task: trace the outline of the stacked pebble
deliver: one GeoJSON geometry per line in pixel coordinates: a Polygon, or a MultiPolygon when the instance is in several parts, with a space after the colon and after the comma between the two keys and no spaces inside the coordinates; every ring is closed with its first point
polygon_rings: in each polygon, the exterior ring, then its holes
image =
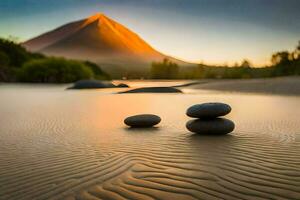
{"type": "Polygon", "coordinates": [[[230,120],[223,118],[219,117],[224,116],[231,112],[231,108],[229,105],[222,103],[205,103],[203,104],[199,104],[192,106],[188,109],[186,113],[189,117],[196,118],[198,119],[191,120],[186,123],[186,128],[190,131],[196,133],[203,134],[220,135],[227,134],[233,131],[235,126],[233,122],[230,120]]]}

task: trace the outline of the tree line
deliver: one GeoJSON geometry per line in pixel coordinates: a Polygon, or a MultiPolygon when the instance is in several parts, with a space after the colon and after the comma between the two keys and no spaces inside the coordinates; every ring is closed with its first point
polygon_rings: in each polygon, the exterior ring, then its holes
{"type": "MultiPolygon", "coordinates": [[[[13,41],[0,38],[0,82],[29,82],[62,83],[67,83],[85,79],[90,79],[107,80],[111,77],[96,64],[88,61],[80,61],[54,57],[48,57],[42,54],[29,52],[20,45],[13,41]]],[[[248,60],[244,60],[241,64],[237,64],[234,66],[210,66],[202,64],[195,66],[191,66],[181,67],[177,64],[166,58],[161,62],[153,62],[150,71],[145,77],[155,79],[178,79],[227,78],[235,79],[246,78],[258,78],[295,75],[300,75],[300,40],[297,46],[293,51],[283,51],[272,54],[271,61],[272,65],[267,67],[254,68],[248,60]]]]}
{"type": "Polygon", "coordinates": [[[282,76],[300,75],[300,40],[295,50],[290,52],[286,51],[277,52],[272,55],[271,60],[272,65],[267,67],[256,68],[252,67],[250,62],[248,60],[244,60],[240,65],[236,64],[233,66],[211,66],[200,64],[196,66],[179,67],[176,63],[173,62],[168,59],[165,59],[161,62],[153,62],[151,66],[150,76],[154,79],[189,79],[212,78],[226,78],[230,79],[253,78],[260,78],[282,76]]]}
{"type": "Polygon", "coordinates": [[[29,52],[24,48],[20,45],[12,41],[0,38],[0,82],[28,82],[51,83],[66,83],[73,82],[78,80],[87,79],[94,79],[105,80],[110,79],[110,76],[102,70],[99,66],[94,63],[87,61],[79,61],[62,58],[52,57],[47,57],[44,55],[37,53],[33,53],[29,52]]]}

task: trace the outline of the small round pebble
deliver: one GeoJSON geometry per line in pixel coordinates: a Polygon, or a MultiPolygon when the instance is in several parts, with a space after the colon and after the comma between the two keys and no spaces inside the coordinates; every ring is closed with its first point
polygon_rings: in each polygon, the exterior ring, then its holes
{"type": "Polygon", "coordinates": [[[139,115],[131,116],[125,119],[124,122],[126,125],[135,128],[143,128],[152,127],[160,123],[161,119],[159,116],[151,114],[143,114],[139,115]]]}
{"type": "Polygon", "coordinates": [[[214,119],[199,119],[191,120],[186,123],[186,127],[189,131],[200,134],[215,135],[224,135],[229,133],[233,131],[235,127],[235,124],[230,120],[222,118],[216,118],[214,119]]]}
{"type": "Polygon", "coordinates": [[[187,116],[195,118],[206,118],[210,119],[215,118],[226,115],[231,112],[231,108],[228,104],[222,103],[204,103],[202,104],[198,104],[194,105],[189,108],[188,107],[187,113],[186,111],[187,116]]]}

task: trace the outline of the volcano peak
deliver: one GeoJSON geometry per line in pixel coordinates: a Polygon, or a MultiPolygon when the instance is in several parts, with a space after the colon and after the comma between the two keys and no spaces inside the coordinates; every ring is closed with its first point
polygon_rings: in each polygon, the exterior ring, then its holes
{"type": "Polygon", "coordinates": [[[105,16],[105,14],[98,12],[100,13],[97,13],[93,15],[90,16],[90,18],[89,16],[87,20],[100,20],[104,18],[107,18],[107,16],[105,16]]]}
{"type": "Polygon", "coordinates": [[[102,13],[97,13],[91,16],[86,19],[82,26],[84,26],[94,22],[102,22],[106,20],[109,20],[109,18],[105,15],[102,13]]]}
{"type": "Polygon", "coordinates": [[[102,13],[97,13],[79,21],[72,22],[23,43],[24,47],[31,51],[43,53],[47,55],[64,57],[74,59],[88,60],[96,63],[102,66],[108,73],[125,74],[129,71],[148,71],[151,63],[155,61],[160,61],[167,57],[177,63],[183,63],[183,62],[164,55],[153,48],[135,33],[116,21],[106,16],[102,13]]]}

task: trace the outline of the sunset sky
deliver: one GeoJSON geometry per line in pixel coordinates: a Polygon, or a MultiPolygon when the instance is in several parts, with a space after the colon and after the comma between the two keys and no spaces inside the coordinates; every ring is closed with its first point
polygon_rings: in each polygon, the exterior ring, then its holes
{"type": "Polygon", "coordinates": [[[300,39],[300,0],[294,0],[50,0],[0,0],[0,37],[16,36],[23,41],[55,28],[66,23],[87,17],[96,13],[101,12],[132,30],[138,34],[156,49],[166,54],[191,62],[203,62],[209,64],[232,64],[246,58],[250,60],[255,66],[267,65],[272,53],[277,51],[294,49],[300,39]]]}

